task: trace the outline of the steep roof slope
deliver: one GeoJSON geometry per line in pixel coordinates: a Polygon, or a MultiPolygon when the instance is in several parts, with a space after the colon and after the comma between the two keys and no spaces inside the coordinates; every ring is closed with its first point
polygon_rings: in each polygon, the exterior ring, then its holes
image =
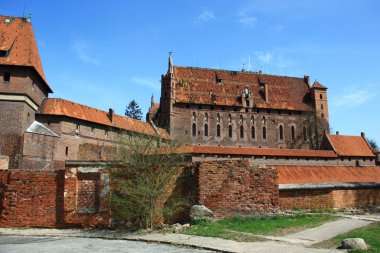
{"type": "Polygon", "coordinates": [[[365,157],[373,157],[375,156],[372,151],[364,137],[360,136],[353,136],[337,135],[333,135],[327,134],[326,136],[328,141],[329,141],[335,152],[340,156],[344,156],[365,157]]]}
{"type": "MultiPolygon", "coordinates": [[[[83,105],[66,100],[62,99],[52,98],[46,98],[44,102],[39,110],[39,113],[45,115],[51,115],[64,116],[68,117],[96,123],[107,126],[110,126],[134,132],[141,133],[152,136],[156,135],[155,129],[148,123],[133,119],[114,114],[112,122],[107,112],[83,105]]],[[[169,138],[169,134],[163,129],[157,128],[163,138],[169,138]]]]}
{"type": "Polygon", "coordinates": [[[2,51],[2,57],[0,57],[0,64],[7,65],[24,66],[33,67],[43,80],[48,88],[50,92],[52,92],[46,81],[41,62],[40,57],[38,50],[36,41],[34,35],[32,24],[24,18],[11,17],[7,16],[0,16],[0,51],[2,51]]]}
{"type": "Polygon", "coordinates": [[[251,95],[253,103],[257,108],[264,108],[294,110],[310,111],[314,110],[311,105],[309,90],[310,88],[303,78],[290,77],[270,75],[252,72],[243,72],[223,70],[174,66],[174,76],[176,80],[176,102],[181,103],[210,104],[230,106],[241,106],[241,101],[239,98],[246,87],[251,95]],[[264,82],[268,90],[268,102],[266,102],[264,89],[263,88],[264,82]]]}

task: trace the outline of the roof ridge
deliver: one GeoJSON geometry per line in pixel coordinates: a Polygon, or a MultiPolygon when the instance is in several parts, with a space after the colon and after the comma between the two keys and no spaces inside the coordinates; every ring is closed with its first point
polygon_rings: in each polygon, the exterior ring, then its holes
{"type": "Polygon", "coordinates": [[[219,71],[232,72],[236,72],[244,74],[252,74],[266,76],[283,77],[288,78],[292,78],[299,79],[303,80],[303,77],[290,76],[280,75],[270,74],[257,72],[255,71],[250,71],[232,70],[225,69],[207,68],[202,67],[184,66],[175,65],[172,67],[177,68],[182,68],[187,69],[185,68],[196,69],[212,71],[219,71]]]}

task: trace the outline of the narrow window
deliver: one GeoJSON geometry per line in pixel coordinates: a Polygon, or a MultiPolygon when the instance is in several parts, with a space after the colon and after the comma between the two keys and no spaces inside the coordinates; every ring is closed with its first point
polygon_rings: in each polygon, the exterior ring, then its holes
{"type": "Polygon", "coordinates": [[[228,124],[231,124],[232,120],[231,115],[230,113],[228,116],[228,124]]]}
{"type": "Polygon", "coordinates": [[[254,123],[254,116],[252,115],[250,119],[250,124],[253,125],[254,123]]]}
{"type": "Polygon", "coordinates": [[[240,138],[242,138],[243,140],[244,136],[244,128],[242,124],[240,127],[240,138]]]}
{"type": "Polygon", "coordinates": [[[65,155],[68,156],[68,147],[66,147],[65,150],[65,155]]]}
{"type": "Polygon", "coordinates": [[[243,117],[244,116],[240,115],[239,124],[242,125],[243,123],[243,117]]]}
{"type": "Polygon", "coordinates": [[[91,130],[92,135],[94,132],[94,127],[92,125],[91,130]]]}
{"type": "Polygon", "coordinates": [[[307,139],[307,131],[306,126],[303,126],[303,140],[306,141],[307,139]]]}
{"type": "Polygon", "coordinates": [[[255,128],[253,125],[251,128],[251,138],[254,139],[255,139],[255,128]]]}
{"type": "Polygon", "coordinates": [[[323,111],[323,104],[321,104],[321,108],[323,111]]]}
{"type": "Polygon", "coordinates": [[[320,99],[324,98],[323,97],[321,93],[320,95],[320,99]]]}
{"type": "Polygon", "coordinates": [[[266,127],[263,127],[262,130],[263,139],[265,140],[266,138],[266,127]]]}
{"type": "Polygon", "coordinates": [[[193,112],[192,117],[192,121],[195,122],[196,120],[196,114],[197,113],[193,112]]]}
{"type": "Polygon", "coordinates": [[[233,126],[229,125],[229,137],[232,138],[232,127],[233,126]]]}
{"type": "Polygon", "coordinates": [[[205,113],[204,120],[205,123],[208,123],[208,113],[205,113]]]}
{"type": "Polygon", "coordinates": [[[281,124],[279,127],[279,134],[280,140],[283,140],[284,139],[283,132],[283,127],[281,124]]]}
{"type": "Polygon", "coordinates": [[[10,73],[9,72],[5,72],[3,76],[3,81],[5,82],[9,82],[10,80],[10,73]]]}
{"type": "Polygon", "coordinates": [[[107,138],[108,134],[108,130],[105,130],[105,135],[107,138]]]}
{"type": "Polygon", "coordinates": [[[264,115],[262,119],[262,124],[265,125],[266,125],[266,119],[264,115]]]}
{"type": "Polygon", "coordinates": [[[292,141],[295,141],[295,127],[293,126],[291,126],[291,135],[292,141]]]}
{"type": "Polygon", "coordinates": [[[204,129],[204,136],[207,137],[208,137],[208,124],[205,124],[204,129]]]}
{"type": "Polygon", "coordinates": [[[220,130],[220,126],[218,123],[217,128],[217,137],[220,137],[221,133],[220,130]]]}
{"type": "Polygon", "coordinates": [[[196,136],[196,125],[194,122],[192,125],[192,136],[196,136]]]}
{"type": "Polygon", "coordinates": [[[322,112],[321,117],[324,118],[324,113],[323,114],[322,112]]]}

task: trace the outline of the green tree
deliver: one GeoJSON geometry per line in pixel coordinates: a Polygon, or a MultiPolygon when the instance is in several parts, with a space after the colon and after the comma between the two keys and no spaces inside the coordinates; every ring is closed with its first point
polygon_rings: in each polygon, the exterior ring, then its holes
{"type": "Polygon", "coordinates": [[[118,150],[119,156],[116,168],[110,170],[110,177],[112,185],[112,189],[109,201],[111,208],[111,215],[120,224],[127,224],[134,227],[153,228],[158,218],[168,214],[174,216],[186,207],[186,203],[183,199],[171,197],[169,202],[164,200],[168,193],[168,185],[172,184],[178,174],[180,169],[184,167],[184,159],[185,155],[178,150],[180,146],[177,142],[173,141],[165,143],[160,147],[157,138],[135,134],[133,135],[123,135],[120,141],[120,145],[118,150]]]}
{"type": "Polygon", "coordinates": [[[141,120],[142,118],[142,112],[137,102],[133,99],[126,108],[125,112],[125,116],[129,118],[132,118],[137,120],[141,120]]]}

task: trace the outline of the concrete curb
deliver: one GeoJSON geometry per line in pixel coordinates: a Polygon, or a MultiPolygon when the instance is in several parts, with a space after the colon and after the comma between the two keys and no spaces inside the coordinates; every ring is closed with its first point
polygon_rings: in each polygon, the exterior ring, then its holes
{"type": "Polygon", "coordinates": [[[135,234],[126,235],[113,230],[92,230],[70,229],[60,229],[28,228],[24,229],[10,228],[0,228],[0,236],[24,236],[47,237],[61,237],[84,238],[92,238],[110,240],[122,240],[140,242],[152,243],[170,245],[186,248],[190,248],[208,250],[216,252],[225,253],[236,253],[235,251],[219,250],[221,249],[193,244],[178,243],[174,242],[140,238],[135,234]],[[104,235],[98,234],[104,232],[115,232],[110,234],[104,235]],[[90,232],[96,232],[93,234],[90,232]],[[133,235],[136,238],[132,238],[133,235]]]}

